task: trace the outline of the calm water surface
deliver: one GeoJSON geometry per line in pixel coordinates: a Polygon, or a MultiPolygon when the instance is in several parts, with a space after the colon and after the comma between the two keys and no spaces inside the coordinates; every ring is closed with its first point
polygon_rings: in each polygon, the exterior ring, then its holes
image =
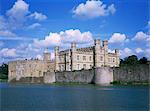
{"type": "Polygon", "coordinates": [[[19,85],[12,85],[5,83],[0,83],[0,111],[149,111],[149,87],[131,86],[112,86],[106,87],[90,85],[80,85],[70,86],[66,85],[58,86],[59,85],[53,86],[41,84],[19,85]]]}

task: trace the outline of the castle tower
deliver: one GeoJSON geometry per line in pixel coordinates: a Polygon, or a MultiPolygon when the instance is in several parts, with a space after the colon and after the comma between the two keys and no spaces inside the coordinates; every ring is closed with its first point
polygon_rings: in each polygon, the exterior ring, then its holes
{"type": "Polygon", "coordinates": [[[76,61],[76,43],[74,42],[72,43],[71,44],[71,68],[72,72],[74,70],[76,70],[76,64],[77,66],[76,61]]]}
{"type": "Polygon", "coordinates": [[[95,50],[93,57],[94,55],[94,61],[93,59],[94,63],[94,66],[97,67],[101,67],[100,60],[100,39],[96,39],[95,41],[94,39],[94,48],[95,46],[94,52],[95,50]]]}
{"type": "Polygon", "coordinates": [[[55,71],[59,71],[59,46],[56,46],[55,49],[55,71]]]}
{"type": "Polygon", "coordinates": [[[119,67],[120,61],[119,54],[119,50],[117,49],[115,49],[116,59],[116,66],[119,67]]]}
{"type": "Polygon", "coordinates": [[[102,44],[105,50],[108,51],[108,40],[103,41],[103,44],[102,44]]]}
{"type": "Polygon", "coordinates": [[[43,56],[44,56],[43,60],[46,61],[50,61],[51,59],[51,54],[48,50],[48,47],[44,52],[43,56]]]}
{"type": "Polygon", "coordinates": [[[108,40],[103,41],[103,42],[102,46],[103,44],[104,54],[104,66],[107,66],[108,64],[108,40]]]}

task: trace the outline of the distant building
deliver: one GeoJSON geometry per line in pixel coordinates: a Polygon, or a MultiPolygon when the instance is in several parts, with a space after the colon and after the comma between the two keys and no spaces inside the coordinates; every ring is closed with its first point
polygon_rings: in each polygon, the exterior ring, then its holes
{"type": "Polygon", "coordinates": [[[25,59],[27,60],[18,60],[9,62],[8,66],[9,68],[9,70],[8,81],[14,80],[12,79],[18,80],[23,77],[43,77],[43,73],[47,71],[54,71],[55,67],[54,69],[54,61],[51,60],[51,54],[47,51],[49,50],[46,50],[43,55],[43,60],[33,59],[29,60],[25,59]]]}
{"type": "Polygon", "coordinates": [[[55,70],[58,71],[69,71],[85,69],[91,69],[93,67],[101,67],[105,66],[114,67],[118,67],[120,62],[119,55],[119,50],[115,49],[115,53],[109,53],[108,50],[108,41],[106,40],[102,42],[102,47],[101,45],[101,41],[99,40],[95,40],[94,42],[94,46],[82,48],[78,48],[76,47],[76,43],[71,43],[71,49],[66,50],[62,51],[59,50],[59,46],[55,47],[55,70]]]}

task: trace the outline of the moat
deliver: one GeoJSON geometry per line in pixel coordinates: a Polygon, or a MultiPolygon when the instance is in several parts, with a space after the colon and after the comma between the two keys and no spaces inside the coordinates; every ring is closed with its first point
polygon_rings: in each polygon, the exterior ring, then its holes
{"type": "Polygon", "coordinates": [[[147,86],[107,86],[83,85],[78,85],[80,84],[72,85],[56,85],[34,84],[20,84],[14,85],[6,83],[0,83],[0,93],[1,103],[0,108],[1,106],[1,111],[11,111],[9,110],[16,111],[148,111],[149,109],[149,87],[147,86]]]}

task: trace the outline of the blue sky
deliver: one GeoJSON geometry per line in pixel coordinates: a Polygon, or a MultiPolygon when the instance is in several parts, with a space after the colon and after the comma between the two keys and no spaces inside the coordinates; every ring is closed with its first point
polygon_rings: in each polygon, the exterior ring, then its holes
{"type": "Polygon", "coordinates": [[[116,48],[120,50],[120,57],[123,58],[130,55],[135,54],[139,57],[145,56],[150,60],[150,31],[149,8],[150,2],[147,0],[100,0],[96,1],[76,0],[1,0],[0,3],[0,59],[1,63],[17,59],[32,58],[41,58],[44,49],[48,47],[54,57],[53,50],[55,46],[59,45],[63,48],[61,49],[70,47],[70,43],[75,41],[78,43],[78,47],[84,46],[85,47],[93,44],[93,40],[97,38],[103,40],[107,39],[109,42],[110,53],[116,48]]]}

